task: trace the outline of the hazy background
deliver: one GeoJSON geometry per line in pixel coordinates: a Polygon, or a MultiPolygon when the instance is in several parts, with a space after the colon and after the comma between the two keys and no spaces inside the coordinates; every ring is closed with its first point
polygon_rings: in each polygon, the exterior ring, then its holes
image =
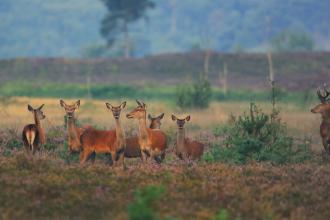
{"type": "MultiPolygon", "coordinates": [[[[141,56],[172,52],[184,52],[201,49],[209,48],[215,51],[228,52],[264,52],[271,41],[286,33],[286,36],[297,37],[296,42],[299,46],[292,44],[280,50],[317,50],[328,51],[330,47],[330,1],[302,0],[223,0],[219,1],[209,0],[153,0],[155,6],[151,9],[147,9],[145,17],[129,24],[129,29],[132,48],[131,56],[141,56]]],[[[87,57],[110,56],[121,56],[122,39],[120,36],[112,49],[105,52],[103,48],[106,42],[100,35],[101,22],[107,11],[103,3],[99,0],[54,0],[50,1],[38,0],[0,0],[0,58],[27,57],[87,57]]]]}

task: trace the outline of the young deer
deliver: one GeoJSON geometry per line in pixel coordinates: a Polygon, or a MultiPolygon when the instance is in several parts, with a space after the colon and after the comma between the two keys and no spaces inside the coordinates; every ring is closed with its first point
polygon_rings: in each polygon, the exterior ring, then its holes
{"type": "Polygon", "coordinates": [[[324,86],[323,89],[325,94],[322,94],[320,88],[318,88],[317,93],[319,100],[320,98],[321,103],[313,108],[311,111],[313,113],[320,113],[322,116],[322,121],[320,127],[320,134],[325,151],[329,153],[330,155],[330,105],[328,97],[330,93],[324,86]]]}
{"type": "Polygon", "coordinates": [[[139,135],[138,140],[141,151],[142,156],[142,160],[145,162],[147,160],[147,156],[148,157],[154,158],[157,163],[161,163],[165,156],[165,150],[167,146],[167,139],[165,133],[160,130],[156,129],[151,129],[147,127],[146,122],[146,105],[137,101],[138,105],[132,112],[126,115],[126,117],[130,119],[134,118],[138,120],[139,122],[139,135]]]}
{"type": "Polygon", "coordinates": [[[149,128],[152,129],[160,129],[161,123],[162,118],[163,120],[164,114],[164,113],[160,114],[159,116],[153,117],[149,114],[148,115],[148,119],[150,120],[150,124],[149,128]]]}
{"type": "Polygon", "coordinates": [[[81,146],[80,137],[82,134],[86,129],[87,128],[83,128],[77,127],[76,123],[76,119],[74,114],[76,109],[78,109],[80,105],[80,100],[76,101],[75,103],[70,105],[66,104],[63,100],[60,100],[60,104],[64,109],[66,113],[67,119],[67,123],[68,143],[68,150],[70,153],[74,152],[78,152],[81,150],[81,146]]]}
{"type": "Polygon", "coordinates": [[[43,103],[39,108],[34,109],[32,106],[28,105],[28,111],[32,112],[33,113],[34,121],[36,123],[27,125],[23,128],[22,137],[25,148],[28,152],[32,152],[33,155],[37,149],[38,151],[39,149],[39,144],[44,145],[46,141],[46,139],[45,134],[40,121],[41,120],[45,118],[45,116],[42,110],[42,109],[44,105],[43,103]]]}
{"type": "MultiPolygon", "coordinates": [[[[128,137],[130,138],[126,138],[126,146],[124,156],[128,158],[135,158],[139,157],[140,158],[142,157],[140,148],[139,143],[139,138],[137,137],[128,137]]],[[[161,123],[162,118],[163,120],[164,114],[163,112],[162,114],[156,117],[152,117],[149,113],[148,116],[149,121],[150,119],[150,124],[149,128],[152,129],[160,129],[161,123]]]]}
{"type": "Polygon", "coordinates": [[[113,106],[109,103],[106,103],[106,107],[111,110],[115,119],[116,125],[115,130],[98,130],[91,128],[86,129],[81,136],[82,151],[80,154],[80,162],[81,164],[85,163],[88,158],[94,153],[98,154],[103,153],[111,153],[112,163],[114,163],[120,159],[124,167],[124,151],[126,146],[125,135],[120,123],[120,114],[122,109],[126,106],[126,102],[124,102],[118,106],[113,106]]]}
{"type": "Polygon", "coordinates": [[[189,139],[185,137],[185,132],[184,125],[186,121],[190,121],[190,116],[185,117],[187,118],[181,119],[178,118],[174,115],[172,115],[172,121],[176,121],[178,128],[176,146],[176,153],[179,158],[184,160],[189,159],[200,159],[203,154],[204,149],[204,145],[201,143],[197,141],[192,141],[189,139]]]}

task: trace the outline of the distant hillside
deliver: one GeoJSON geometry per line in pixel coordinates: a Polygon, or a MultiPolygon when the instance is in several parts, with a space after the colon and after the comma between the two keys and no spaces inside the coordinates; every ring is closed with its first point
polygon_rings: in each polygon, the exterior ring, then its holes
{"type": "MultiPolygon", "coordinates": [[[[98,59],[90,60],[84,59],[78,60],[58,58],[13,59],[0,61],[0,82],[5,83],[11,81],[29,81],[38,83],[43,82],[78,83],[86,83],[87,75],[91,76],[91,83],[106,84],[139,84],[152,83],[164,85],[173,85],[191,81],[198,78],[199,75],[203,70],[204,59],[205,53],[201,52],[178,54],[167,54],[134,59],[98,59]]],[[[330,82],[330,53],[322,52],[324,53],[300,53],[274,54],[274,67],[279,84],[284,88],[298,90],[313,88],[325,82],[330,82]]],[[[227,64],[229,73],[228,81],[232,89],[237,87],[252,88],[264,88],[268,86],[267,78],[268,76],[268,66],[265,54],[225,54],[213,53],[210,58],[209,77],[214,86],[219,84],[219,74],[222,70],[225,62],[227,64]]]]}
{"type": "MultiPolygon", "coordinates": [[[[129,25],[134,56],[140,57],[146,55],[174,52],[185,52],[197,49],[209,47],[217,51],[233,52],[240,51],[263,51],[269,40],[288,29],[299,34],[305,34],[314,41],[317,50],[330,50],[330,31],[329,27],[330,13],[330,0],[324,0],[223,0],[219,1],[203,0],[153,0],[156,6],[154,9],[148,11],[148,18],[129,25]]],[[[100,0],[0,0],[0,58],[27,57],[83,57],[92,54],[103,46],[104,42],[99,33],[100,23],[107,11],[100,0]]],[[[109,53],[113,55],[119,52],[112,49],[109,53]]],[[[118,42],[117,48],[122,46],[122,42],[118,42]]]]}

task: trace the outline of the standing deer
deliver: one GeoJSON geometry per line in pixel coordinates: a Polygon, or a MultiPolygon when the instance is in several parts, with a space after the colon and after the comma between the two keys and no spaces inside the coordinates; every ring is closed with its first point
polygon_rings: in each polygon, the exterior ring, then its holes
{"type": "Polygon", "coordinates": [[[34,120],[35,123],[26,125],[23,129],[22,136],[23,141],[25,148],[27,152],[32,152],[33,155],[37,149],[38,151],[39,149],[39,144],[44,145],[46,141],[45,133],[41,125],[40,119],[41,120],[45,118],[45,116],[42,110],[42,109],[44,105],[43,103],[39,108],[34,109],[31,105],[28,105],[28,111],[32,112],[34,120]]]}
{"type": "Polygon", "coordinates": [[[80,100],[76,101],[75,103],[70,105],[66,104],[63,100],[60,100],[60,104],[64,109],[66,113],[67,118],[66,123],[67,121],[68,144],[68,150],[70,153],[74,152],[78,152],[81,150],[81,146],[80,137],[82,134],[86,129],[87,128],[83,128],[77,127],[76,123],[76,119],[74,114],[76,109],[78,109],[80,105],[80,100]]]}
{"type": "MultiPolygon", "coordinates": [[[[128,158],[135,158],[139,157],[140,158],[142,157],[140,148],[139,143],[139,138],[137,137],[128,137],[130,138],[126,138],[126,146],[124,156],[128,158]]],[[[162,118],[163,120],[164,114],[165,113],[163,113],[156,117],[152,117],[149,113],[148,116],[149,121],[150,119],[150,124],[149,128],[152,129],[160,129],[161,123],[162,118]]]]}
{"type": "Polygon", "coordinates": [[[151,129],[147,127],[146,122],[146,104],[141,102],[137,101],[138,106],[130,113],[125,116],[130,119],[134,118],[138,120],[139,124],[139,133],[138,140],[142,156],[142,160],[146,163],[148,157],[154,158],[157,163],[161,163],[165,156],[165,150],[167,146],[167,139],[165,133],[158,129],[151,129]]]}
{"type": "Polygon", "coordinates": [[[106,103],[106,107],[111,110],[115,119],[116,126],[114,130],[97,130],[92,128],[88,128],[81,136],[80,138],[82,146],[82,151],[80,154],[80,162],[81,164],[85,163],[88,158],[93,154],[110,153],[112,160],[112,164],[120,159],[124,167],[125,166],[124,161],[124,151],[126,146],[125,135],[120,123],[120,114],[122,109],[126,107],[126,102],[124,102],[118,106],[113,106],[109,103],[106,103]]]}
{"type": "Polygon", "coordinates": [[[186,118],[182,119],[177,118],[175,115],[172,115],[172,121],[176,121],[178,128],[176,144],[176,154],[179,158],[184,160],[189,159],[200,159],[203,154],[204,149],[204,145],[201,143],[197,141],[193,141],[185,137],[185,131],[184,126],[186,121],[190,121],[190,116],[189,114],[186,118]]]}
{"type": "Polygon", "coordinates": [[[319,100],[320,98],[321,103],[316,106],[312,109],[311,110],[312,113],[320,113],[322,117],[322,121],[320,127],[320,134],[325,151],[329,153],[330,155],[330,105],[328,97],[330,93],[325,87],[323,87],[324,93],[323,91],[322,93],[320,88],[318,88],[317,93],[319,100]]]}

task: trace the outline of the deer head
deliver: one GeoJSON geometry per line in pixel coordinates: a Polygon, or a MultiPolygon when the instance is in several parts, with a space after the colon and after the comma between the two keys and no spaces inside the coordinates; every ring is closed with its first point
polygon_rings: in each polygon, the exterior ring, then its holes
{"type": "Polygon", "coordinates": [[[126,115],[126,117],[130,119],[134,118],[139,119],[145,119],[146,115],[146,104],[142,102],[139,102],[137,99],[136,101],[138,105],[134,110],[126,115]]]}
{"type": "Polygon", "coordinates": [[[175,120],[179,129],[183,129],[184,126],[186,121],[188,121],[186,122],[190,121],[191,118],[190,115],[189,115],[183,119],[180,119],[176,117],[176,116],[172,114],[172,119],[174,122],[175,120]]]}
{"type": "Polygon", "coordinates": [[[162,114],[161,114],[158,116],[156,117],[152,117],[149,113],[148,115],[148,119],[151,121],[150,128],[155,129],[160,129],[161,123],[162,118],[163,120],[164,114],[163,112],[162,114]]]}
{"type": "Polygon", "coordinates": [[[121,110],[125,108],[126,104],[126,101],[122,102],[119,106],[113,106],[109,103],[106,103],[106,107],[110,110],[111,110],[115,119],[119,119],[121,112],[121,110]]]}
{"type": "Polygon", "coordinates": [[[330,105],[328,97],[330,94],[330,92],[327,90],[325,85],[323,86],[323,90],[322,92],[320,86],[317,90],[317,94],[319,99],[321,103],[322,104],[319,104],[312,109],[311,110],[312,113],[321,113],[323,117],[324,116],[329,115],[330,117],[330,105]]]}
{"type": "Polygon", "coordinates": [[[80,104],[80,100],[76,101],[75,103],[70,105],[66,104],[63,100],[60,100],[60,105],[64,108],[66,113],[69,118],[73,117],[74,115],[75,110],[79,108],[80,104]]]}
{"type": "Polygon", "coordinates": [[[39,107],[35,109],[30,105],[28,103],[28,111],[32,112],[35,117],[40,120],[44,119],[46,117],[43,112],[42,109],[44,105],[43,103],[40,107],[39,107]]]}

